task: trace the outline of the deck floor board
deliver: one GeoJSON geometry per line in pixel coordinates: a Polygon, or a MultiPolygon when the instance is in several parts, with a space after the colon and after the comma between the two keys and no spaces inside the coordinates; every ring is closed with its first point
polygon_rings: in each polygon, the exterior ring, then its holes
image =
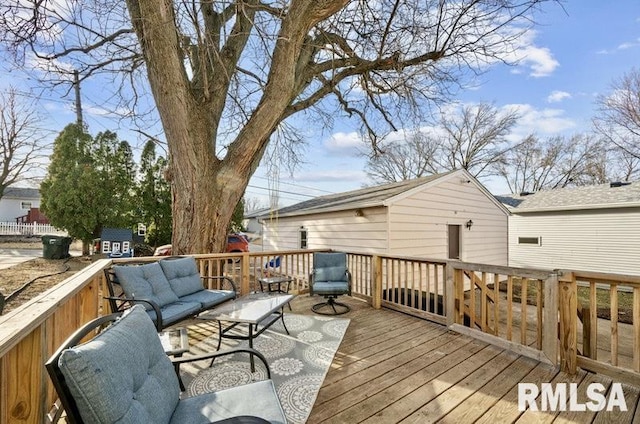
{"type": "MultiPolygon", "coordinates": [[[[600,382],[610,390],[612,379],[582,371],[573,376],[560,372],[555,368],[482,341],[449,330],[444,326],[388,309],[375,310],[361,300],[344,296],[340,300],[350,304],[352,311],[340,317],[349,318],[351,322],[315,402],[308,423],[430,423],[481,423],[490,424],[513,423],[593,423],[640,424],[639,388],[625,385],[625,397],[629,411],[537,412],[518,410],[518,382],[535,383],[539,388],[541,383],[578,383],[578,402],[586,401],[585,389],[589,383],[600,382]]],[[[320,298],[301,295],[292,301],[293,313],[312,315],[311,308],[320,298]]],[[[210,334],[206,326],[194,326],[190,334],[196,341],[210,334]]]]}

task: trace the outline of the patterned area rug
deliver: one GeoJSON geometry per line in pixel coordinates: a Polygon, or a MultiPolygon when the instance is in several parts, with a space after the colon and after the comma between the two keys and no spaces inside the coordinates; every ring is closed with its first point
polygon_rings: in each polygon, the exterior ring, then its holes
{"type": "MultiPolygon", "coordinates": [[[[267,359],[275,386],[289,423],[303,423],[307,420],[324,379],[349,324],[349,319],[291,314],[285,313],[285,322],[290,335],[286,334],[281,321],[274,323],[271,328],[254,340],[254,348],[263,354],[267,359]]],[[[263,363],[256,358],[256,368],[254,374],[250,370],[248,354],[236,354],[216,359],[213,367],[208,368],[208,364],[199,364],[200,368],[190,365],[191,370],[184,366],[184,371],[195,376],[187,385],[186,395],[191,396],[202,393],[210,392],[266,379],[267,375],[263,363]]],[[[197,353],[214,351],[217,345],[217,333],[193,347],[190,352],[197,353]]],[[[248,346],[248,342],[223,339],[223,347],[248,346]]]]}

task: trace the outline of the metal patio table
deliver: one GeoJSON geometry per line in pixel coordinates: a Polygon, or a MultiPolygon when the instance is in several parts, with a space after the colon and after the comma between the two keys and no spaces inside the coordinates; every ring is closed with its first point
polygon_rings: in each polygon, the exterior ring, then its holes
{"type": "MultiPolygon", "coordinates": [[[[253,293],[225,303],[215,309],[200,314],[197,318],[208,320],[217,320],[219,332],[218,351],[221,346],[222,338],[245,340],[249,340],[249,347],[253,349],[253,340],[265,331],[279,319],[281,320],[285,331],[289,334],[284,321],[284,307],[296,296],[288,294],[275,294],[267,292],[263,293],[253,293]],[[248,328],[246,334],[232,334],[228,332],[243,324],[247,324],[248,328]],[[223,326],[223,322],[230,325],[223,326]]],[[[251,371],[255,372],[254,357],[250,354],[251,371]]]]}

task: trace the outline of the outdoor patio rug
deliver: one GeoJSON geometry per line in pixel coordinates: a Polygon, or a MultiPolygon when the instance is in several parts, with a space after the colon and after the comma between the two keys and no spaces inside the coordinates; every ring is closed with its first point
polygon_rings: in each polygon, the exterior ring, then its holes
{"type": "MultiPolygon", "coordinates": [[[[254,340],[254,347],[266,357],[270,367],[272,379],[289,423],[303,423],[307,420],[324,379],[349,324],[350,319],[290,314],[285,314],[285,323],[291,335],[287,335],[280,321],[274,323],[272,327],[254,340]]],[[[187,386],[186,395],[191,396],[202,393],[215,391],[266,379],[266,371],[260,360],[256,359],[256,371],[251,374],[248,353],[233,355],[216,359],[212,368],[208,368],[209,363],[201,363],[184,367],[184,371],[196,376],[190,381],[184,380],[187,386]]],[[[217,333],[196,345],[190,350],[194,354],[215,351],[217,344],[217,333]]],[[[248,341],[223,339],[223,347],[248,346],[248,341]]]]}

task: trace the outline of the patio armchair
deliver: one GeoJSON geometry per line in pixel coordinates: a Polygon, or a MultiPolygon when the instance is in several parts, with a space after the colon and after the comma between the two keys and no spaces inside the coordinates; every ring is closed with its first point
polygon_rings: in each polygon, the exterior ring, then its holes
{"type": "Polygon", "coordinates": [[[312,310],[316,313],[326,315],[338,315],[346,313],[350,311],[350,307],[346,304],[337,302],[336,298],[341,295],[351,295],[351,274],[347,268],[347,258],[346,253],[314,253],[314,267],[309,279],[310,283],[310,295],[320,295],[325,297],[327,301],[316,304],[312,306],[312,310]]]}
{"type": "Polygon", "coordinates": [[[67,415],[67,423],[179,423],[202,424],[214,422],[233,423],[255,423],[259,422],[286,423],[272,380],[268,379],[233,388],[181,399],[178,376],[180,364],[208,359],[239,352],[251,353],[263,361],[270,379],[266,358],[254,349],[241,348],[201,355],[171,359],[165,353],[153,323],[141,305],[136,305],[123,313],[113,314],[95,319],[76,331],[50,358],[45,365],[67,415]],[[106,325],[105,329],[87,342],[79,344],[84,338],[106,325]]]}

